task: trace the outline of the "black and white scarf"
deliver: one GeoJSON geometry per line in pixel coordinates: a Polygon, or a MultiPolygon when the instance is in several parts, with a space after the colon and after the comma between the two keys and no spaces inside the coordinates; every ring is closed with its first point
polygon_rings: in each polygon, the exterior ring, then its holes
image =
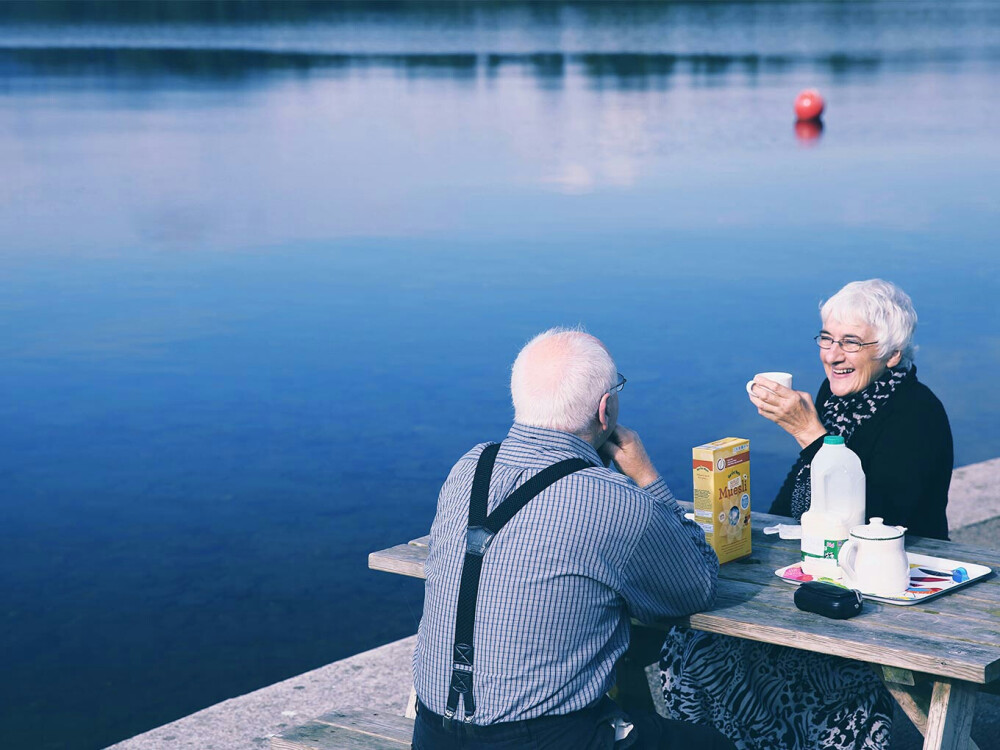
{"type": "MultiPolygon", "coordinates": [[[[842,397],[831,394],[818,408],[820,419],[829,434],[842,436],[847,442],[858,427],[873,416],[893,394],[901,383],[913,374],[913,366],[906,369],[887,369],[862,391],[842,397]]],[[[811,505],[811,484],[810,461],[800,455],[795,468],[796,472],[791,501],[792,516],[797,520],[811,505]]]]}

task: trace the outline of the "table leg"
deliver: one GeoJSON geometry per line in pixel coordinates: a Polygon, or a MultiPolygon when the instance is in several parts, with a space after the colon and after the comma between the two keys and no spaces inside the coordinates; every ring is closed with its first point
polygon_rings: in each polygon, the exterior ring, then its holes
{"type": "Polygon", "coordinates": [[[930,706],[930,686],[909,686],[887,682],[886,686],[889,691],[903,711],[911,721],[922,736],[926,736],[927,726],[927,717],[930,706]]]}
{"type": "Polygon", "coordinates": [[[416,717],[416,711],[417,695],[414,687],[411,686],[410,693],[404,713],[404,718],[415,719],[416,717]]]}
{"type": "Polygon", "coordinates": [[[966,721],[971,729],[977,686],[966,683],[951,683],[907,670],[882,666],[876,668],[886,687],[904,712],[925,739],[925,748],[960,747],[970,750],[979,750],[978,746],[968,736],[968,729],[962,730],[961,724],[966,721]],[[936,717],[935,726],[928,732],[929,720],[933,704],[936,717]],[[955,688],[963,684],[967,690],[961,697],[955,688]],[[954,736],[953,740],[946,739],[950,732],[954,736]],[[947,745],[949,741],[957,744],[947,745]],[[962,743],[963,736],[967,744],[962,743]],[[934,705],[935,696],[938,700],[934,705]]]}
{"type": "Polygon", "coordinates": [[[964,750],[973,746],[970,736],[978,688],[975,684],[956,680],[939,679],[934,682],[927,718],[924,746],[924,750],[964,750]]]}

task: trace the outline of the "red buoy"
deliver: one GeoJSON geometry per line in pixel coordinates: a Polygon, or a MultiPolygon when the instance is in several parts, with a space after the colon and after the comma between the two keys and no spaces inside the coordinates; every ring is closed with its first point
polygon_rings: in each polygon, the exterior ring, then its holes
{"type": "Polygon", "coordinates": [[[800,121],[818,120],[821,116],[824,109],[825,103],[819,92],[813,89],[808,89],[801,92],[796,98],[794,107],[797,117],[800,121]]]}

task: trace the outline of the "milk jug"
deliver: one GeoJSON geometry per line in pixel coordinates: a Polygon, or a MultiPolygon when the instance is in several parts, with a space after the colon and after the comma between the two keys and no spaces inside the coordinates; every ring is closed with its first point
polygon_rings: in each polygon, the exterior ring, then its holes
{"type": "Polygon", "coordinates": [[[838,578],[840,574],[837,559],[841,547],[848,537],[851,528],[865,524],[865,477],[860,460],[854,452],[847,448],[843,436],[825,436],[823,445],[811,461],[811,507],[801,517],[802,534],[802,571],[812,576],[838,578]]]}

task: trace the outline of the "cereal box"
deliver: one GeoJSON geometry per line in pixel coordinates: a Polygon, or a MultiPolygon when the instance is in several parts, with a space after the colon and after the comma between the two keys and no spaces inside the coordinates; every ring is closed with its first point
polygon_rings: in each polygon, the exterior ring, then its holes
{"type": "Polygon", "coordinates": [[[749,441],[741,438],[729,437],[693,448],[694,516],[706,535],[706,539],[716,552],[721,564],[751,554],[750,511],[750,460],[749,441]]]}

